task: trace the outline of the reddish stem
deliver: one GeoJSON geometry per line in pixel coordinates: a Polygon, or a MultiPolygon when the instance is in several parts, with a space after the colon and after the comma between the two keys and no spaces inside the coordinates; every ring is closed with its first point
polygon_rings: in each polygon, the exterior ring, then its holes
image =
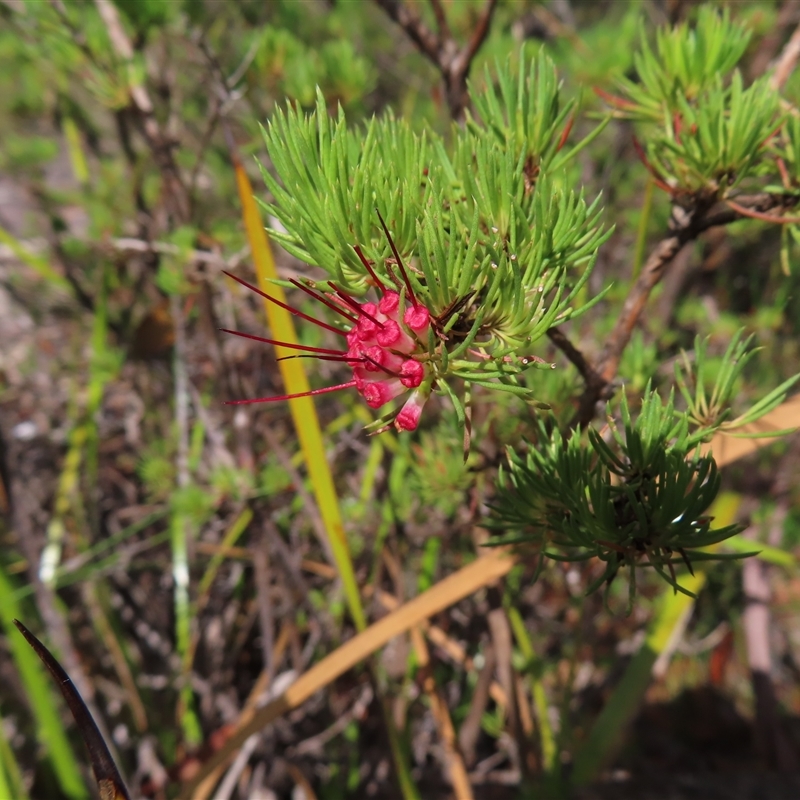
{"type": "Polygon", "coordinates": [[[568,121],[566,126],[560,138],[558,143],[556,152],[559,152],[564,146],[573,126],[575,117],[574,112],[568,121]]]}
{"type": "Polygon", "coordinates": [[[677,111],[673,113],[673,127],[676,141],[681,145],[681,140],[680,136],[683,125],[682,126],[683,120],[682,115],[677,111]]]}
{"type": "Polygon", "coordinates": [[[725,202],[730,208],[743,216],[766,222],[781,224],[800,224],[800,217],[794,216],[778,216],[756,211],[745,207],[732,200],[726,200],[725,202]]]}
{"type": "Polygon", "coordinates": [[[622,110],[629,109],[634,109],[637,107],[635,103],[605,91],[597,87],[593,87],[593,91],[602,99],[612,106],[622,110]]]}
{"type": "Polygon", "coordinates": [[[643,164],[650,174],[655,184],[671,196],[674,196],[675,190],[667,183],[663,179],[657,172],[650,162],[643,148],[635,136],[632,139],[633,146],[643,164]]]}
{"type": "Polygon", "coordinates": [[[780,157],[776,158],[776,163],[781,176],[782,183],[784,187],[787,191],[791,189],[791,181],[784,160],[780,157]]]}

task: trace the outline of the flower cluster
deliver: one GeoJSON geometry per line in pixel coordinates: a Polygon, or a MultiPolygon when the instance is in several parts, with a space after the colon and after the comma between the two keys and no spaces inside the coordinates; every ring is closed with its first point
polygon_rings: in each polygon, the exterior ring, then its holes
{"type": "Polygon", "coordinates": [[[416,298],[398,252],[389,238],[402,279],[397,277],[387,263],[386,269],[395,284],[394,288],[388,288],[378,276],[357,245],[355,250],[380,294],[378,302],[361,302],[329,281],[330,292],[321,292],[294,279],[289,282],[336,313],[348,327],[341,328],[314,318],[270,295],[230,273],[224,273],[269,301],[310,322],[346,338],[348,350],[338,350],[294,344],[224,329],[227,333],[300,351],[318,359],[345,363],[353,370],[353,379],[345,383],[297,394],[233,401],[232,405],[285,400],[355,387],[371,408],[380,408],[410,389],[414,390],[393,420],[397,430],[411,431],[417,428],[423,407],[431,392],[433,382],[426,367],[428,356],[428,340],[432,327],[430,311],[416,298]]]}
{"type": "MultiPolygon", "coordinates": [[[[378,281],[382,295],[377,305],[370,302],[360,304],[355,302],[350,306],[358,316],[347,336],[348,345],[347,362],[353,369],[354,385],[370,407],[379,408],[407,390],[420,387],[425,377],[425,367],[419,357],[424,354],[420,350],[425,347],[431,326],[430,312],[410,293],[412,304],[406,307],[401,314],[401,294],[386,287],[378,281]]],[[[416,430],[422,408],[421,397],[415,392],[395,418],[395,425],[400,430],[416,430]]]]}

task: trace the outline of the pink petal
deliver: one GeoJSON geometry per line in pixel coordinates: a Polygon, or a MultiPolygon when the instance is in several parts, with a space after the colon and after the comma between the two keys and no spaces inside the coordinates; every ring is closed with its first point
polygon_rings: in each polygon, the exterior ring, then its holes
{"type": "Polygon", "coordinates": [[[379,311],[388,316],[397,311],[399,304],[399,293],[392,291],[386,291],[380,300],[378,307],[379,311]]]}
{"type": "Polygon", "coordinates": [[[413,392],[397,415],[394,421],[395,427],[400,431],[412,431],[417,428],[421,416],[422,410],[429,396],[429,391],[423,392],[418,389],[413,392]]]}
{"type": "Polygon", "coordinates": [[[408,388],[416,388],[421,384],[424,377],[424,368],[422,364],[413,359],[408,359],[402,365],[400,372],[400,379],[402,384],[408,388]]]}
{"type": "Polygon", "coordinates": [[[382,348],[376,345],[367,348],[362,351],[368,360],[364,365],[364,368],[369,372],[379,372],[384,365],[386,358],[386,351],[382,348]]]}
{"type": "Polygon", "coordinates": [[[427,308],[421,305],[417,305],[407,308],[404,314],[404,321],[407,326],[417,333],[420,333],[428,327],[430,320],[430,314],[427,308]]]}
{"type": "Polygon", "coordinates": [[[372,408],[378,408],[396,397],[404,391],[404,388],[398,379],[389,380],[365,383],[362,389],[359,390],[369,406],[372,408]]]}
{"type": "Polygon", "coordinates": [[[393,320],[387,320],[384,324],[383,329],[377,333],[376,337],[377,343],[383,347],[390,348],[404,352],[410,352],[414,347],[414,341],[400,327],[398,323],[393,320]]]}

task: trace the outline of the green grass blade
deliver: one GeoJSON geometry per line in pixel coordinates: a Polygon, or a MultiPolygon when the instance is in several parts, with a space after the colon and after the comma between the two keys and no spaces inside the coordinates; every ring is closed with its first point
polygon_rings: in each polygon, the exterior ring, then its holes
{"type": "Polygon", "coordinates": [[[547,699],[543,683],[536,673],[536,656],[522,617],[518,609],[513,606],[509,606],[507,611],[517,644],[529,668],[527,672],[531,687],[534,708],[539,729],[542,763],[544,773],[553,774],[558,767],[556,739],[550,721],[547,699]]]}
{"type": "Polygon", "coordinates": [[[253,513],[251,507],[245,507],[236,518],[224,535],[219,547],[219,551],[213,555],[198,586],[198,598],[205,596],[211,587],[218,571],[225,558],[225,551],[235,545],[239,538],[248,527],[253,518],[253,513]]]}
{"type": "Polygon", "coordinates": [[[24,244],[20,242],[11,234],[0,226],[0,243],[7,245],[18,259],[33,269],[47,284],[56,286],[60,289],[72,293],[72,288],[67,280],[55,271],[47,260],[31,252],[24,244]]]}
{"type": "Polygon", "coordinates": [[[57,780],[65,796],[77,800],[88,799],[89,795],[77,766],[78,762],[71,746],[69,736],[62,724],[58,709],[59,705],[50,683],[36,655],[14,626],[13,619],[24,616],[14,597],[13,587],[4,570],[0,567],[0,619],[9,648],[25,688],[26,697],[36,721],[39,739],[45,749],[57,780]]]}
{"type": "Polygon", "coordinates": [[[737,534],[724,540],[723,547],[733,550],[737,553],[751,553],[757,550],[755,557],[769,563],[789,569],[794,569],[797,565],[797,560],[792,554],[779,548],[764,544],[758,541],[744,538],[741,534],[737,534]]]}
{"type": "Polygon", "coordinates": [[[0,713],[0,797],[16,798],[20,800],[28,800],[28,795],[25,789],[20,768],[5,736],[2,715],[0,713]]]}

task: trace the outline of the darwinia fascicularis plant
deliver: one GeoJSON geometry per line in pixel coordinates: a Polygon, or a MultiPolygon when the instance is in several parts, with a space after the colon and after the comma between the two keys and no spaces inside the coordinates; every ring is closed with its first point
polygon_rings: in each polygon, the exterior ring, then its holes
{"type": "Polygon", "coordinates": [[[518,82],[508,67],[500,73],[501,87],[495,91],[487,74],[488,90],[474,98],[481,122],[470,117],[451,153],[434,134],[416,135],[405,122],[389,116],[373,119],[365,130],[351,131],[342,112],[332,121],[321,96],[313,115],[290,109],[276,113],[264,135],[276,175],[262,171],[275,200],[266,209],[281,221],[286,231],[271,233],[290,253],[329,272],[332,280],[298,285],[334,311],[334,331],[348,336],[348,349],[316,355],[343,360],[354,369],[353,380],[327,390],[353,386],[377,409],[409,388],[415,391],[400,414],[388,413],[377,425],[392,421],[401,430],[415,429],[423,402],[433,390],[448,395],[464,425],[466,398],[470,384],[518,394],[535,403],[541,403],[520,377],[528,367],[554,367],[536,354],[537,343],[550,328],[583,313],[600,298],[580,299],[599,246],[609,234],[601,227],[599,200],[587,204],[581,192],[570,189],[565,167],[599,130],[577,145],[566,145],[575,104],[562,106],[553,65],[542,56],[519,66],[526,79],[518,82]],[[379,293],[378,304],[356,300],[372,287],[379,293]],[[397,344],[382,326],[397,330],[397,344]]]}
{"type": "MultiPolygon", "coordinates": [[[[326,322],[292,307],[292,312],[338,339],[337,347],[296,346],[302,356],[341,362],[350,379],[310,394],[353,388],[376,410],[400,402],[373,423],[374,430],[415,431],[431,392],[448,397],[469,442],[470,399],[476,390],[513,393],[541,411],[549,407],[529,369],[558,367],[543,360],[542,337],[563,341],[562,327],[602,301],[606,292],[589,295],[587,283],[599,249],[611,232],[601,222],[600,198],[588,201],[576,180],[575,156],[595,139],[612,116],[624,116],[638,124],[635,143],[647,169],[672,202],[675,248],[713,225],[793,207],[800,192],[795,174],[800,126],[785,123],[776,91],[763,81],[746,88],[735,66],[747,45],[747,35],[714,10],[702,10],[695,29],[686,25],[659,33],[653,50],[644,36],[636,62],[640,81],[621,80],[618,93],[598,92],[611,106],[609,117],[577,143],[571,137],[577,104],[564,100],[553,65],[543,53],[531,60],[524,54],[484,75],[483,88],[470,87],[473,112],[452,132],[452,146],[432,132],[418,133],[389,113],[358,129],[349,128],[342,109],[332,119],[320,93],[314,113],[278,109],[263,133],[272,169],[261,168],[273,200],[264,206],[283,226],[270,234],[294,256],[329,273],[323,281],[289,281],[330,313],[326,322]],[[764,178],[774,171],[783,185],[772,190],[764,178]]],[[[735,529],[713,530],[706,512],[720,488],[715,460],[698,449],[720,428],[732,431],[770,411],[783,399],[794,378],[773,391],[749,411],[731,420],[731,402],[752,348],[737,335],[721,361],[708,358],[702,339],[676,375],[679,405],[668,387],[647,386],[636,414],[623,394],[608,403],[604,431],[592,426],[598,400],[614,395],[612,380],[647,297],[674,251],[669,239],[661,263],[656,259],[636,283],[595,369],[573,345],[560,347],[582,372],[587,386],[574,424],[563,431],[544,413],[531,429],[532,440],[509,449],[507,467],[501,470],[489,525],[499,534],[494,541],[526,548],[536,559],[583,560],[597,557],[607,566],[592,588],[610,582],[626,566],[633,600],[637,567],[649,566],[680,591],[677,571],[712,555],[704,548],[730,535],[735,529]]]]}

